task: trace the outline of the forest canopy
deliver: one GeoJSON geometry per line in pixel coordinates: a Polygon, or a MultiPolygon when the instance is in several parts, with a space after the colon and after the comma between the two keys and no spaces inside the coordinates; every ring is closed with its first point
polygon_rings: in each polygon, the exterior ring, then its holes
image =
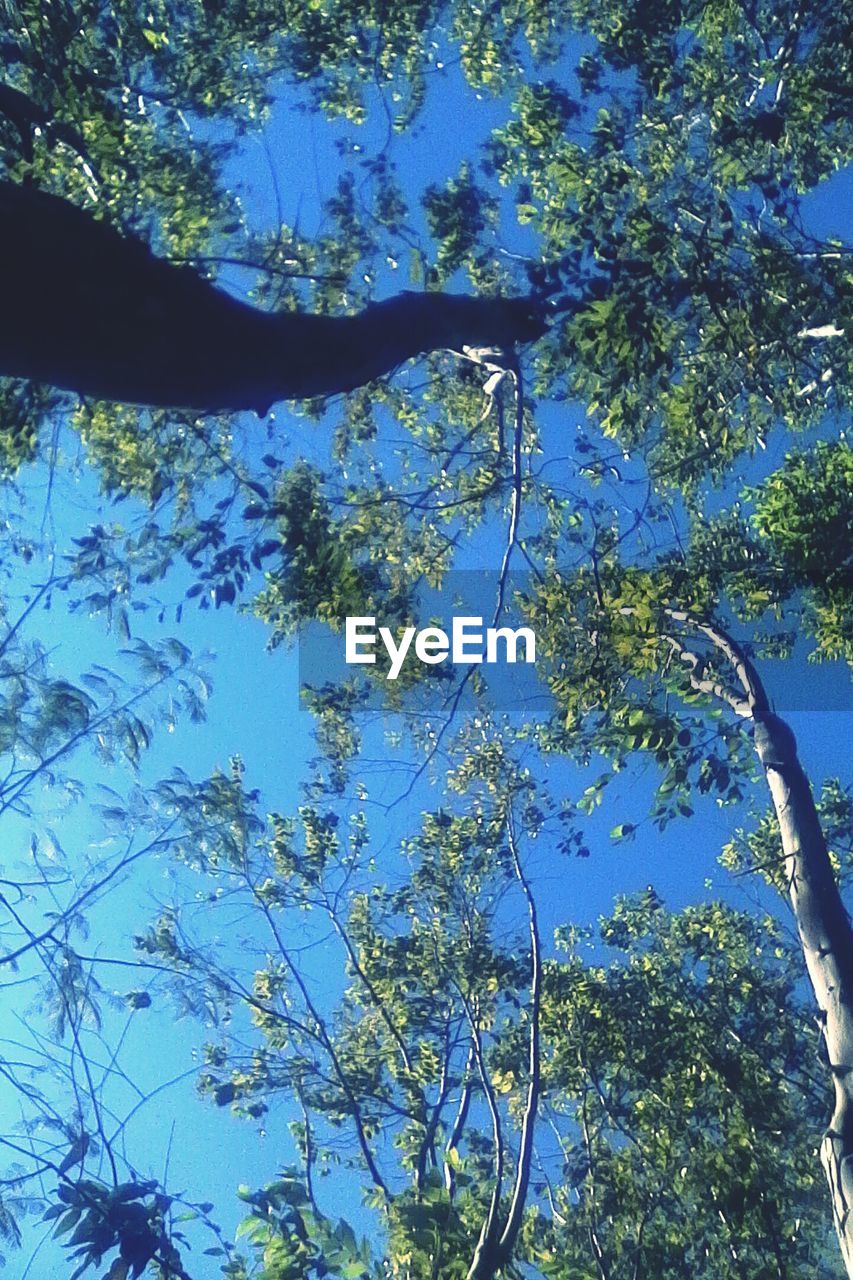
{"type": "Polygon", "coordinates": [[[0,960],[4,969],[0,1230],[14,1274],[173,1280],[433,1280],[853,1277],[853,935],[848,917],[852,794],[838,773],[851,715],[850,261],[843,212],[851,144],[849,14],[844,4],[539,0],[436,4],[195,0],[185,3],[6,2],[0,39],[0,248],[6,285],[0,331],[0,467],[3,473],[0,800],[7,853],[0,879],[0,960]],[[537,675],[518,684],[443,662],[393,682],[328,662],[349,616],[375,616],[394,632],[470,613],[536,633],[537,675]]]}

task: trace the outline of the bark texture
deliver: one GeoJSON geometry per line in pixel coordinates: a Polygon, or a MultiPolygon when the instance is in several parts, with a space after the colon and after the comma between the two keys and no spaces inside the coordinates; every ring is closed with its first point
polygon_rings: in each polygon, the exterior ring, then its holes
{"type": "Polygon", "coordinates": [[[0,318],[0,374],[23,377],[96,398],[205,411],[250,409],[263,415],[275,401],[344,392],[391,371],[406,359],[435,349],[468,346],[506,347],[538,336],[545,330],[541,312],[529,299],[491,299],[442,294],[404,293],[349,317],[264,313],[227,295],[191,270],[156,258],[142,241],[123,235],[67,201],[30,187],[0,182],[0,235],[5,301],[0,318]]]}
{"type": "Polygon", "coordinates": [[[772,713],[755,712],[755,748],[764,769],[780,829],[790,898],[809,976],[817,1001],[825,1050],[836,1096],[833,1113],[821,1143],[821,1158],[829,1184],[834,1222],[847,1273],[853,1279],[853,929],[840,895],[808,780],[797,756],[795,738],[788,725],[772,713]]]}

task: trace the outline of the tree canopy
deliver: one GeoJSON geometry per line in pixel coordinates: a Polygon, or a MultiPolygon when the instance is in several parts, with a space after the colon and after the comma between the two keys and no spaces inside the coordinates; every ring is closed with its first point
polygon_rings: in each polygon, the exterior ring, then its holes
{"type": "MultiPolygon", "coordinates": [[[[600,1279],[853,1276],[853,936],[845,903],[850,865],[850,794],[842,781],[808,776],[771,673],[783,663],[789,685],[823,662],[844,702],[852,653],[849,249],[831,225],[850,146],[848,14],[842,4],[508,0],[498,3],[76,3],[5,4],[0,102],[0,246],[7,286],[0,328],[0,463],[4,472],[0,803],[19,861],[2,872],[2,963],[42,992],[33,1045],[0,1061],[23,1114],[7,1124],[0,1232],[12,1245],[37,1211],[70,1249],[74,1276],[312,1280],[324,1277],[600,1279]],[[221,767],[194,770],[152,734],[204,716],[209,673],[191,651],[227,634],[248,655],[261,632],[272,650],[369,614],[393,629],[461,611],[482,569],[478,609],[495,625],[530,625],[538,638],[536,690],[512,699],[470,667],[432,666],[387,683],[381,667],[304,689],[316,734],[299,776],[251,778],[233,741],[216,742],[221,767]],[[131,1083],[118,1008],[133,1022],[167,999],[207,1027],[203,1062],[192,1069],[202,1096],[276,1137],[264,1187],[245,1186],[239,1240],[202,1185],[180,1191],[127,1144],[132,1118],[167,1082],[131,1083]],[[669,907],[655,888],[618,893],[594,928],[572,895],[610,843],[639,849],[657,878],[672,831],[713,854],[712,813],[728,824],[714,886],[701,901],[669,907]],[[124,939],[110,933],[109,905],[163,861],[170,869],[156,909],[124,939]],[[74,672],[49,652],[53,627],[77,649],[88,617],[93,661],[74,672]],[[30,1072],[47,1060],[56,1079],[36,1087],[30,1072]]],[[[232,732],[252,731],[248,692],[232,732]]]]}

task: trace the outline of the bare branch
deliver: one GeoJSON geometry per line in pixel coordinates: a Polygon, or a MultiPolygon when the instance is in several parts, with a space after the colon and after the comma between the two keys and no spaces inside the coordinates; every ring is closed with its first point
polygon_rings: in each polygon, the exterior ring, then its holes
{"type": "Polygon", "coordinates": [[[538,1111],[540,1087],[540,1013],[542,978],[541,949],[536,906],[528,881],[522,868],[515,836],[511,807],[508,812],[506,832],[513,870],[526,900],[528,911],[531,958],[529,1052],[529,1078],[527,1099],[522,1124],[521,1137],[514,1191],[506,1223],[499,1242],[499,1249],[504,1260],[509,1262],[520,1227],[529,1185],[535,1124],[538,1111]]]}

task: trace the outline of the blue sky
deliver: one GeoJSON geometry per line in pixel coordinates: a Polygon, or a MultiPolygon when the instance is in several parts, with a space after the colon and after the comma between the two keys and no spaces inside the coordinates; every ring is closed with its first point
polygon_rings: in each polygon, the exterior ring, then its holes
{"type": "MultiPolygon", "coordinates": [[[[160,729],[142,764],[143,782],[165,775],[177,764],[197,779],[239,754],[245,762],[248,786],[260,788],[268,810],[292,811],[313,750],[310,718],[299,706],[297,649],[266,650],[267,632],[258,621],[236,610],[201,611],[186,607],[177,635],[199,655],[208,649],[213,691],[205,724],[178,722],[173,733],[160,729]]],[[[212,1200],[226,1225],[240,1215],[233,1194],[237,1182],[260,1185],[293,1157],[281,1107],[265,1123],[265,1132],[195,1099],[191,1078],[206,1033],[191,1019],[178,1020],[159,997],[154,1008],[131,1015],[121,1054],[144,1091],[178,1079],[140,1108],[128,1129],[128,1147],[142,1175],[163,1178],[195,1200],[212,1200]]],[[[589,860],[558,858],[547,840],[529,853],[529,870],[543,906],[543,932],[569,920],[588,925],[610,909],[614,895],[653,884],[672,907],[722,893],[738,902],[740,893],[717,866],[716,855],[744,814],[700,804],[696,817],[660,833],[642,824],[634,844],[614,846],[607,835],[616,821],[642,821],[652,779],[648,768],[625,773],[609,790],[605,811],[589,820],[589,860]]],[[[330,125],[297,109],[290,92],[282,91],[263,139],[247,139],[232,162],[231,179],[241,191],[251,220],[259,227],[273,223],[278,197],[286,220],[310,237],[322,229],[321,202],[332,192],[341,161],[334,142],[349,135],[368,151],[385,139],[385,117],[375,111],[363,131],[346,124],[330,125]]],[[[394,143],[394,157],[413,190],[443,180],[476,152],[479,140],[505,117],[502,104],[462,91],[458,75],[450,74],[433,92],[418,130],[394,143]]],[[[185,884],[164,856],[147,860],[94,909],[91,948],[101,957],[126,955],[128,938],[185,884]]],[[[823,689],[795,699],[786,687],[787,671],[769,681],[797,736],[804,766],[815,781],[845,768],[853,722],[849,695],[841,706],[823,689]]],[[[105,634],[101,620],[64,612],[59,602],[51,613],[34,616],[29,631],[50,648],[52,669],[74,678],[81,661],[115,662],[115,638],[105,634]]],[[[90,473],[77,482],[59,474],[52,488],[48,532],[61,550],[84,522],[134,517],[130,503],[109,512],[90,473]]],[[[57,830],[65,848],[96,859],[103,832],[87,805],[66,806],[44,794],[35,800],[37,828],[57,830]]],[[[438,802],[439,787],[424,780],[408,799],[386,812],[379,804],[370,810],[377,848],[391,866],[399,840],[421,809],[438,802]]],[[[853,188],[850,175],[839,175],[808,201],[809,223],[820,236],[844,232],[853,188]]],[[[326,461],[328,431],[277,407],[272,428],[288,437],[292,455],[326,461]]],[[[31,985],[7,987],[0,1036],[41,1050],[32,1038],[31,985]]],[[[495,525],[478,538],[461,567],[497,569],[505,530],[495,525]]],[[[583,405],[543,411],[544,439],[555,444],[585,418],[583,405]]],[[[47,498],[45,472],[35,470],[21,479],[28,520],[39,527],[47,498]]],[[[385,803],[401,793],[406,774],[389,769],[371,771],[371,798],[385,803]]],[[[8,867],[25,858],[33,822],[21,819],[5,828],[8,867]]],[[[564,762],[553,762],[547,780],[557,794],[581,790],[589,779],[564,762]]],[[[87,789],[102,783],[123,787],[122,774],[112,777],[90,758],[77,758],[72,770],[87,789]]],[[[68,1269],[48,1245],[29,1268],[32,1277],[65,1277],[68,1269]]],[[[152,640],[175,628],[171,616],[161,625],[154,614],[134,618],[134,632],[152,640]]],[[[141,981],[118,967],[98,969],[101,984],[120,993],[141,981]]],[[[254,420],[240,424],[245,449],[263,453],[264,432],[254,420]]],[[[381,722],[368,732],[366,754],[380,760],[385,750],[381,722]]],[[[356,1196],[337,1187],[329,1211],[354,1212],[356,1196]]],[[[324,954],[317,947],[306,962],[318,987],[324,980],[324,954]]],[[[381,282],[384,291],[408,286],[405,262],[381,282]]],[[[163,586],[163,597],[174,605],[186,585],[179,574],[163,586]]],[[[133,1089],[118,1081],[114,1097],[117,1110],[133,1104],[133,1089]]],[[[121,1028],[127,1012],[117,1011],[107,1020],[109,1036],[121,1028]]],[[[0,1100],[5,1125],[13,1120],[16,1098],[0,1100]]],[[[763,465],[778,463],[785,445],[773,442],[763,465]]],[[[24,1265],[15,1258],[5,1274],[24,1280],[24,1265]]],[[[20,595],[28,584],[18,579],[7,594],[20,595]]],[[[226,956],[231,942],[225,935],[216,942],[226,956]]]]}

